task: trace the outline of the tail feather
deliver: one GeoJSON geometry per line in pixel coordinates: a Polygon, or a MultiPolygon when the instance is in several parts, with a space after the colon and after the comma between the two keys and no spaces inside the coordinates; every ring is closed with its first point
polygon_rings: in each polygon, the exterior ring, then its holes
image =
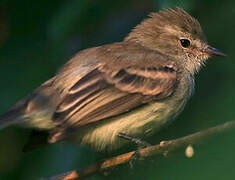
{"type": "Polygon", "coordinates": [[[19,113],[13,110],[10,110],[8,111],[2,115],[0,115],[0,129],[2,129],[11,125],[16,124],[17,124],[17,120],[18,120],[20,116],[19,117],[19,113]]]}
{"type": "Polygon", "coordinates": [[[23,113],[25,108],[25,104],[26,104],[24,99],[22,100],[17,103],[10,109],[6,112],[4,114],[0,115],[0,129],[6,128],[7,127],[11,125],[17,124],[23,121],[20,120],[23,120],[23,113]]]}

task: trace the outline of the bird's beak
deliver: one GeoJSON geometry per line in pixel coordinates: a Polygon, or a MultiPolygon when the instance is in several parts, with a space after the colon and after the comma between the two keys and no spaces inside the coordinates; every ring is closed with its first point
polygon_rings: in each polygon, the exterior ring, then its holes
{"type": "Polygon", "coordinates": [[[226,56],[226,54],[219,50],[210,46],[209,46],[205,48],[202,52],[207,54],[210,55],[222,56],[226,56]]]}

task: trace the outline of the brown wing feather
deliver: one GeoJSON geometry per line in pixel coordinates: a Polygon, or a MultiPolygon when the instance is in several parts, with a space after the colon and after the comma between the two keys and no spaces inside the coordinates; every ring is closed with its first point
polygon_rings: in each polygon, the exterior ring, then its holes
{"type": "Polygon", "coordinates": [[[109,69],[109,68],[105,66],[101,66],[103,67],[100,67],[100,71],[104,73],[104,79],[108,82],[115,85],[115,87],[123,91],[131,93],[139,93],[143,95],[149,95],[161,98],[168,96],[172,93],[173,88],[176,82],[176,72],[174,69],[170,70],[167,66],[158,68],[147,68],[129,67],[124,69],[118,70],[109,69]]]}
{"type": "Polygon", "coordinates": [[[121,113],[142,103],[141,99],[145,99],[147,98],[139,94],[123,92],[116,88],[112,85],[107,83],[103,78],[103,74],[96,69],[87,75],[91,78],[86,78],[86,83],[84,77],[79,81],[70,89],[68,94],[61,103],[58,107],[53,117],[54,120],[59,122],[64,121],[71,126],[71,125],[78,126],[82,126],[117,114],[121,113]],[[82,88],[77,85],[81,83],[82,88]],[[101,79],[96,81],[93,79],[101,79]],[[92,73],[95,77],[91,76],[92,73]]]}
{"type": "MultiPolygon", "coordinates": [[[[61,124],[60,128],[52,135],[53,142],[63,137],[63,131],[76,128],[123,113],[134,108],[150,101],[153,99],[161,99],[170,96],[174,91],[175,87],[177,84],[177,69],[175,64],[162,55],[150,50],[146,51],[142,51],[142,47],[132,47],[127,49],[124,44],[119,43],[110,47],[101,47],[97,49],[96,58],[100,59],[96,66],[92,66],[93,70],[90,70],[71,87],[64,98],[58,106],[56,111],[53,116],[53,119],[61,124]],[[125,60],[130,61],[129,66],[122,64],[125,60]],[[131,53],[135,59],[131,62],[130,58],[131,53]],[[150,62],[148,61],[156,62],[151,64],[146,64],[143,62],[150,62]],[[115,48],[118,48],[118,54],[115,54],[115,48]]],[[[90,68],[81,65],[75,68],[90,68]]]]}

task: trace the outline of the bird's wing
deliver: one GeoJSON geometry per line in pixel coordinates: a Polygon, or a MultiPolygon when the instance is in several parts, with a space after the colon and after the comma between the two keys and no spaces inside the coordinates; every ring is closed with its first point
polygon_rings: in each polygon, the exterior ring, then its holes
{"type": "MultiPolygon", "coordinates": [[[[53,116],[54,121],[59,122],[60,126],[52,135],[51,142],[55,142],[62,137],[63,133],[61,133],[62,130],[73,129],[83,126],[123,113],[150,101],[154,99],[161,99],[170,96],[174,91],[177,84],[177,68],[175,64],[166,57],[160,54],[150,50],[143,51],[139,46],[135,47],[127,48],[122,44],[113,45],[111,46],[104,46],[96,50],[96,58],[101,59],[96,65],[88,66],[80,65],[74,69],[78,68],[88,68],[87,73],[81,77],[67,90],[66,94],[61,102],[58,106],[53,116]]],[[[67,72],[66,68],[64,68],[62,73],[67,72]]]]}

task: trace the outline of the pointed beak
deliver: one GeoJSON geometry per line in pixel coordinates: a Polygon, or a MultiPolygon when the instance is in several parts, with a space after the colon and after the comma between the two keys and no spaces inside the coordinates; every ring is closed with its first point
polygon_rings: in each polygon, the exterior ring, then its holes
{"type": "Polygon", "coordinates": [[[224,56],[226,56],[226,54],[219,50],[210,46],[209,46],[206,48],[201,52],[206,53],[209,55],[224,56]]]}

